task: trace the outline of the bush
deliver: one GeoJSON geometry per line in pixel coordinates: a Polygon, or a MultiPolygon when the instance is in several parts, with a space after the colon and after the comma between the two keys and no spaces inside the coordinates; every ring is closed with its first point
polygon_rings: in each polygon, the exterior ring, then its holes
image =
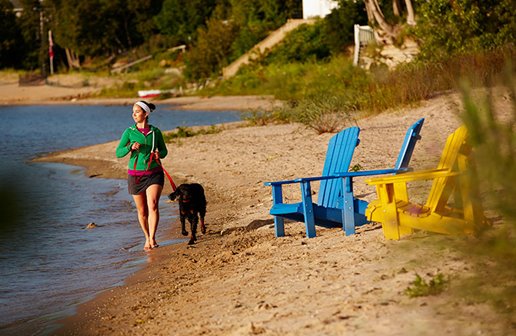
{"type": "Polygon", "coordinates": [[[325,44],[328,46],[332,54],[337,54],[344,51],[345,47],[354,44],[354,24],[366,25],[368,20],[363,1],[355,1],[341,0],[338,7],[332,11],[329,15],[324,18],[322,30],[325,44]]]}
{"type": "Polygon", "coordinates": [[[435,295],[440,294],[445,288],[448,282],[445,278],[443,274],[440,273],[435,276],[431,278],[428,282],[416,273],[416,278],[411,284],[411,286],[407,287],[404,293],[411,298],[424,296],[435,295]]]}
{"type": "Polygon", "coordinates": [[[419,1],[418,12],[418,23],[414,30],[417,37],[422,40],[420,58],[433,60],[447,58],[452,54],[477,52],[501,47],[508,43],[513,44],[515,39],[514,33],[516,29],[516,16],[514,16],[514,2],[510,0],[463,0],[457,1],[436,0],[432,1],[419,1]]]}
{"type": "Polygon", "coordinates": [[[330,51],[329,46],[325,43],[321,20],[316,23],[311,25],[306,24],[302,25],[290,33],[264,60],[264,64],[286,64],[294,62],[301,62],[325,60],[330,56],[330,51]]]}
{"type": "Polygon", "coordinates": [[[190,79],[203,79],[210,78],[214,73],[218,75],[223,67],[227,65],[229,56],[231,53],[231,45],[234,39],[236,32],[235,26],[232,23],[214,19],[210,19],[207,24],[207,27],[199,29],[198,34],[198,38],[196,44],[187,54],[185,58],[186,67],[185,72],[185,76],[190,79]]]}

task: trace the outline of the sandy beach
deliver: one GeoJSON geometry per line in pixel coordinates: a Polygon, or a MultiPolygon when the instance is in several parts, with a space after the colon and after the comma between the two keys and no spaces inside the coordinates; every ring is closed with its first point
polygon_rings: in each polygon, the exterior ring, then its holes
{"type": "MultiPolygon", "coordinates": [[[[303,223],[286,223],[286,237],[274,238],[273,219],[268,212],[271,205],[271,191],[263,182],[320,175],[328,141],[333,134],[319,134],[299,124],[252,126],[241,123],[227,127],[223,132],[181,139],[168,144],[169,154],[162,162],[177,182],[199,182],[206,188],[208,202],[207,231],[192,248],[184,244],[164,246],[149,253],[147,266],[121,286],[102,293],[93,300],[80,306],[76,315],[63,321],[64,327],[56,333],[62,335],[435,335],[506,335],[515,331],[515,320],[502,315],[486,301],[470,300],[458,294],[461,283],[475,272],[470,260],[451,247],[456,240],[471,239],[435,235],[421,232],[400,241],[389,241],[384,238],[380,225],[373,223],[359,228],[356,235],[346,237],[340,228],[325,229],[317,227],[317,238],[306,239],[303,223]],[[417,275],[429,280],[439,272],[449,279],[448,288],[440,295],[411,298],[403,293],[417,275]]],[[[407,128],[420,117],[426,119],[410,165],[415,169],[435,168],[447,136],[461,124],[457,114],[460,98],[454,94],[438,97],[415,106],[359,119],[355,122],[361,129],[360,142],[351,165],[358,164],[364,169],[392,168],[407,128]]],[[[116,141],[52,154],[39,160],[69,163],[87,167],[87,175],[109,178],[126,178],[127,161],[115,159],[116,141]]],[[[154,102],[189,109],[231,109],[268,108],[275,103],[268,97],[225,97],[203,98],[190,97],[154,102]]],[[[54,92],[48,96],[38,96],[34,93],[12,94],[9,100],[0,100],[0,105],[27,103],[27,96],[36,97],[30,103],[63,101],[69,92],[54,92]]],[[[355,195],[369,201],[376,197],[374,189],[359,178],[355,182],[355,195]]],[[[291,201],[299,199],[299,187],[285,188],[284,197],[291,201]]],[[[511,111],[507,100],[500,98],[500,108],[511,111]]],[[[179,238],[178,223],[160,223],[173,226],[179,238]]],[[[89,103],[78,98],[77,103],[89,103]]]]}

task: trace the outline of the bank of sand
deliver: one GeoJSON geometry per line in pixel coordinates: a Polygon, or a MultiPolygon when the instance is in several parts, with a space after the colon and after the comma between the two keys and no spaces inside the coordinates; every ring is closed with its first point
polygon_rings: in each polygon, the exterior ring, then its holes
{"type": "MultiPolygon", "coordinates": [[[[108,291],[79,308],[77,315],[64,321],[66,326],[57,333],[69,335],[432,335],[503,335],[514,328],[486,302],[480,303],[453,294],[462,281],[474,272],[474,266],[449,245],[455,238],[420,233],[400,241],[385,241],[380,225],[371,224],[360,228],[356,235],[346,237],[340,229],[317,229],[317,238],[307,240],[302,223],[286,223],[286,238],[274,239],[272,219],[268,213],[271,203],[271,191],[262,182],[318,175],[321,171],[330,134],[319,135],[299,124],[280,125],[228,127],[220,133],[187,138],[168,144],[169,154],[162,162],[178,182],[200,182],[206,187],[208,202],[207,231],[192,248],[183,244],[161,247],[148,254],[148,266],[121,286],[108,291]],[[440,295],[410,298],[403,293],[418,274],[427,280],[439,273],[450,278],[449,289],[440,295]]],[[[407,127],[421,117],[426,118],[412,161],[414,169],[435,168],[446,138],[460,123],[455,111],[460,102],[457,96],[446,96],[427,101],[416,107],[359,119],[361,144],[356,149],[352,164],[359,164],[365,169],[392,168],[407,127]]],[[[114,158],[114,142],[49,155],[43,159],[87,166],[89,176],[125,178],[126,161],[114,158]]],[[[358,178],[355,183],[355,193],[367,200],[375,198],[374,189],[358,178]]],[[[299,191],[297,186],[285,189],[286,200],[298,199],[299,191]]],[[[178,223],[160,223],[171,226],[179,238],[178,223]]],[[[502,108],[511,111],[506,101],[502,99],[502,108]]]]}
{"type": "MultiPolygon", "coordinates": [[[[80,81],[76,76],[71,76],[67,79],[71,85],[67,86],[45,85],[19,86],[17,76],[13,75],[9,76],[4,75],[0,75],[0,106],[35,105],[131,105],[140,98],[100,98],[95,95],[99,92],[100,88],[96,86],[83,86],[80,81]]],[[[220,96],[210,97],[187,96],[183,97],[170,98],[157,101],[157,105],[164,105],[170,108],[188,110],[249,110],[263,108],[269,108],[277,104],[270,96],[220,96]]]]}

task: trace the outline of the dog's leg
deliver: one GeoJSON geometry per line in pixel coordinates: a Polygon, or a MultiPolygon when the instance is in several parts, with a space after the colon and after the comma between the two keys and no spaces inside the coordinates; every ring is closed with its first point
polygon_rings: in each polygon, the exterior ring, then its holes
{"type": "Polygon", "coordinates": [[[182,235],[184,236],[188,236],[188,231],[186,231],[186,226],[185,228],[186,222],[185,224],[186,218],[185,213],[182,211],[180,211],[181,230],[182,235]]]}
{"type": "Polygon", "coordinates": [[[206,234],[206,225],[204,225],[204,214],[206,213],[202,212],[200,213],[201,221],[201,230],[202,234],[206,234]]]}
{"type": "Polygon", "coordinates": [[[190,223],[191,232],[190,236],[190,240],[189,245],[194,244],[195,241],[197,240],[196,235],[197,225],[198,221],[198,217],[196,213],[188,215],[188,219],[190,223]]]}

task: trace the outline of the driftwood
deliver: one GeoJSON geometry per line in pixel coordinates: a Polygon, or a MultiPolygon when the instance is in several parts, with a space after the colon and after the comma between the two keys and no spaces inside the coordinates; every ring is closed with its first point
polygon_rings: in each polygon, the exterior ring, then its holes
{"type": "Polygon", "coordinates": [[[23,75],[19,75],[18,84],[20,86],[33,86],[44,85],[46,82],[46,77],[39,73],[28,73],[23,75]]]}
{"type": "Polygon", "coordinates": [[[139,63],[143,62],[152,58],[152,55],[149,55],[142,58],[124,65],[114,68],[110,71],[113,73],[119,73],[139,63]]]}

